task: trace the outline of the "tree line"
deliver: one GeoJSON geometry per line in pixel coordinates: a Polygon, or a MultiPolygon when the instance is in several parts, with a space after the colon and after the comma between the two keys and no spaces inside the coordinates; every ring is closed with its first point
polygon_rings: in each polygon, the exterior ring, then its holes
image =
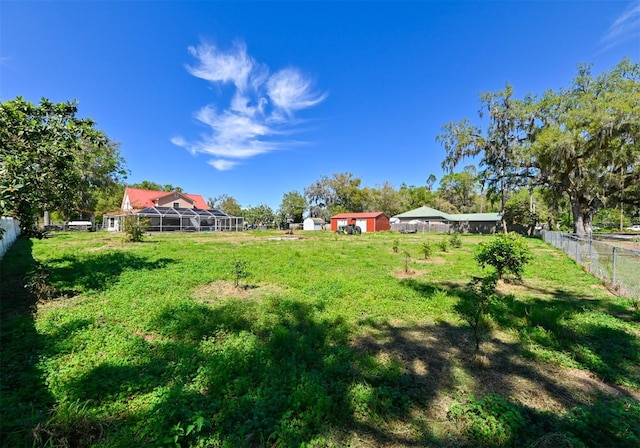
{"type": "MultiPolygon", "coordinates": [[[[467,118],[445,124],[436,139],[444,148],[446,155],[441,165],[446,174],[439,180],[432,174],[419,186],[403,184],[396,188],[388,182],[372,187],[362,186],[362,179],[349,172],[321,176],[302,190],[284,193],[279,208],[275,211],[265,204],[243,207],[228,193],[208,198],[209,206],[234,216],[243,216],[248,223],[273,223],[300,222],[307,216],[327,219],[339,212],[381,211],[390,216],[425,205],[449,213],[501,212],[504,224],[570,226],[579,236],[592,231],[594,219],[622,225],[640,219],[640,66],[624,59],[611,70],[594,77],[588,64],[578,66],[577,74],[568,87],[516,99],[510,83],[500,92],[481,92],[479,116],[482,126],[475,125],[467,118]],[[477,162],[454,172],[466,159],[477,162]]],[[[127,171],[117,143],[110,140],[90,118],[79,118],[76,102],[53,103],[45,98],[35,105],[19,97],[0,106],[0,215],[18,217],[25,233],[32,232],[44,211],[55,212],[64,220],[85,212],[94,214],[99,222],[104,213],[119,210],[126,186],[164,191],[183,191],[177,186],[146,181],[136,184],[126,184],[127,171]]]]}
{"type": "Polygon", "coordinates": [[[508,197],[520,189],[541,188],[549,203],[568,202],[573,218],[573,229],[576,234],[583,235],[591,232],[594,217],[599,210],[617,208],[623,215],[625,210],[637,210],[640,202],[640,67],[626,58],[611,70],[594,77],[589,65],[580,65],[576,76],[568,87],[557,90],[549,90],[538,97],[530,94],[521,99],[514,98],[512,85],[507,84],[504,90],[480,94],[480,118],[485,118],[487,123],[484,128],[474,125],[467,119],[446,124],[437,139],[445,148],[447,155],[442,165],[449,173],[463,160],[470,157],[480,157],[478,178],[489,194],[500,199],[500,211],[504,212],[508,197]]]}

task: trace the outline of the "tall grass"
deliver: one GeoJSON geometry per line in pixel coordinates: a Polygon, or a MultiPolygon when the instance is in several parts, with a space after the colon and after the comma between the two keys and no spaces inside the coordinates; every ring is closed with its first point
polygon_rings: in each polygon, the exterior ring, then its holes
{"type": "MultiPolygon", "coordinates": [[[[471,277],[485,275],[473,258],[474,247],[486,237],[460,236],[461,244],[424,261],[422,247],[442,241],[442,235],[400,235],[387,233],[346,236],[322,232],[306,233],[298,240],[269,240],[278,233],[250,233],[152,234],[139,243],[124,243],[119,235],[63,233],[42,241],[20,240],[2,261],[2,443],[6,446],[309,446],[442,445],[473,443],[479,436],[462,423],[474,396],[497,392],[503,401],[516,396],[518,411],[561,431],[570,431],[560,407],[545,409],[554,417],[546,420],[530,410],[538,406],[502,374],[506,371],[543,387],[563,389],[566,409],[581,409],[571,416],[584,426],[597,425],[608,409],[638,417],[638,408],[623,404],[640,391],[640,336],[627,301],[611,295],[592,276],[538,240],[527,241],[536,256],[524,272],[524,285],[503,284],[501,305],[491,314],[498,338],[492,341],[490,372],[469,363],[473,350],[472,335],[454,310],[471,277]],[[538,372],[544,366],[580,369],[619,391],[608,407],[595,407],[597,392],[556,384],[538,372]],[[38,263],[47,268],[47,280],[56,298],[40,303],[22,284],[38,263]]],[[[489,429],[481,443],[506,447],[522,441],[522,436],[493,434],[489,429]]],[[[640,429],[624,427],[627,435],[615,436],[624,443],[635,441],[640,429]]],[[[570,435],[590,447],[588,430],[570,435]]],[[[533,443],[544,434],[532,430],[526,441],[533,443]]],[[[480,399],[478,407],[494,402],[480,399]]]]}

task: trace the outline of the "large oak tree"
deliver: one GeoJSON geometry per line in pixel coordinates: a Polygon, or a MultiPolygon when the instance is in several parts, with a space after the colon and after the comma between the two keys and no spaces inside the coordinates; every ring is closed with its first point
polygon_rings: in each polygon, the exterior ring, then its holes
{"type": "Polygon", "coordinates": [[[532,165],[537,171],[538,183],[546,187],[557,196],[568,195],[574,220],[574,230],[579,236],[591,232],[593,215],[602,207],[624,204],[640,204],[638,184],[640,184],[640,65],[624,60],[612,70],[594,77],[587,65],[579,66],[577,76],[570,87],[556,92],[549,91],[534,105],[537,124],[532,131],[532,165]]]}

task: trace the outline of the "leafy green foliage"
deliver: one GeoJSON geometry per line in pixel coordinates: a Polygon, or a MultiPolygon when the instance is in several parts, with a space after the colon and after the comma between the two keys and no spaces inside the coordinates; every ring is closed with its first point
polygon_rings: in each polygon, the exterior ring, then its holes
{"type": "Polygon", "coordinates": [[[272,225],[275,221],[275,215],[272,209],[268,205],[263,204],[258,206],[248,208],[242,211],[242,215],[245,219],[245,222],[249,224],[261,225],[265,225],[267,226],[272,225]]]}
{"type": "Polygon", "coordinates": [[[411,273],[410,265],[411,261],[411,255],[408,251],[404,251],[403,256],[404,254],[404,272],[408,274],[411,273]]]}
{"type": "Polygon", "coordinates": [[[421,244],[420,249],[420,250],[424,257],[424,259],[426,259],[430,258],[433,254],[434,248],[433,244],[429,241],[426,241],[421,244]]]}
{"type": "Polygon", "coordinates": [[[449,240],[450,245],[454,248],[458,248],[462,247],[462,241],[461,237],[459,233],[452,233],[449,240]]]}
{"type": "Polygon", "coordinates": [[[38,301],[43,302],[55,298],[56,292],[56,288],[51,284],[50,273],[50,268],[44,264],[39,262],[35,262],[33,269],[28,273],[25,279],[25,286],[35,297],[38,301]]]}
{"type": "Polygon", "coordinates": [[[303,195],[296,191],[292,191],[288,193],[285,193],[279,208],[279,213],[284,220],[291,220],[295,223],[301,223],[303,220],[303,215],[308,206],[307,201],[303,195]]]}
{"type": "Polygon", "coordinates": [[[491,323],[489,319],[489,315],[492,305],[498,300],[495,291],[497,282],[497,278],[494,274],[483,278],[475,278],[468,284],[466,293],[462,296],[455,309],[459,314],[471,327],[474,335],[475,343],[475,354],[479,353],[482,340],[491,332],[491,323]]]}
{"type": "Polygon", "coordinates": [[[505,273],[511,273],[518,278],[521,278],[527,263],[531,260],[532,256],[531,252],[527,245],[526,241],[519,235],[515,233],[509,233],[507,234],[497,234],[488,242],[479,245],[475,255],[475,259],[483,268],[487,264],[495,268],[499,279],[502,279],[505,273]]]}
{"type": "Polygon", "coordinates": [[[443,239],[438,242],[438,246],[439,250],[443,252],[447,252],[449,249],[449,242],[447,239],[443,239]]]}
{"type": "Polygon", "coordinates": [[[583,405],[575,407],[565,415],[557,417],[549,413],[543,413],[522,405],[514,403],[497,394],[488,394],[480,399],[472,397],[466,401],[456,403],[449,408],[448,417],[459,425],[469,442],[475,446],[492,447],[505,447],[520,446],[543,447],[549,446],[567,448],[611,446],[628,447],[637,446],[640,442],[640,405],[637,401],[626,398],[613,399],[607,398],[596,401],[593,405],[583,405]]]}
{"type": "Polygon", "coordinates": [[[459,213],[468,213],[475,208],[474,204],[479,186],[474,166],[469,166],[464,171],[457,173],[450,173],[445,175],[440,181],[440,186],[438,190],[440,197],[453,205],[459,213]]]}
{"type": "Polygon", "coordinates": [[[489,394],[477,401],[473,396],[467,403],[456,403],[449,410],[449,418],[457,422],[463,426],[463,431],[466,436],[474,445],[488,447],[519,446],[524,446],[524,441],[528,439],[528,434],[531,429],[531,422],[526,414],[517,406],[511,403],[501,396],[494,394],[489,394]]]}
{"type": "Polygon", "coordinates": [[[92,119],[81,119],[77,117],[77,107],[75,103],[54,103],[43,98],[37,107],[19,97],[14,100],[2,103],[0,111],[0,214],[19,218],[24,232],[28,235],[35,226],[34,216],[45,210],[60,210],[66,215],[72,215],[76,210],[91,211],[95,205],[93,194],[99,189],[114,182],[126,174],[122,167],[123,163],[116,145],[97,129],[92,119]]]}
{"type": "Polygon", "coordinates": [[[144,238],[144,234],[149,228],[150,224],[148,218],[143,217],[135,215],[127,215],[124,220],[124,225],[125,241],[130,242],[142,242],[144,238]]]}
{"type": "Polygon", "coordinates": [[[242,216],[242,208],[236,199],[226,194],[222,194],[215,197],[208,197],[207,202],[208,206],[213,209],[217,209],[231,216],[242,216]]]}
{"type": "Polygon", "coordinates": [[[234,280],[234,284],[236,288],[240,287],[242,280],[250,276],[249,267],[249,263],[245,260],[235,260],[232,264],[231,268],[231,272],[234,280]]]}

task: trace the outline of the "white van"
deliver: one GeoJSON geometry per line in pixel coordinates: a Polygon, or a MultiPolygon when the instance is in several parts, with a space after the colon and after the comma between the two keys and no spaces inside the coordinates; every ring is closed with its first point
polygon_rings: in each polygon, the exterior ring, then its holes
{"type": "Polygon", "coordinates": [[[65,225],[65,230],[76,230],[91,231],[92,229],[92,222],[90,221],[70,221],[65,225]]]}

